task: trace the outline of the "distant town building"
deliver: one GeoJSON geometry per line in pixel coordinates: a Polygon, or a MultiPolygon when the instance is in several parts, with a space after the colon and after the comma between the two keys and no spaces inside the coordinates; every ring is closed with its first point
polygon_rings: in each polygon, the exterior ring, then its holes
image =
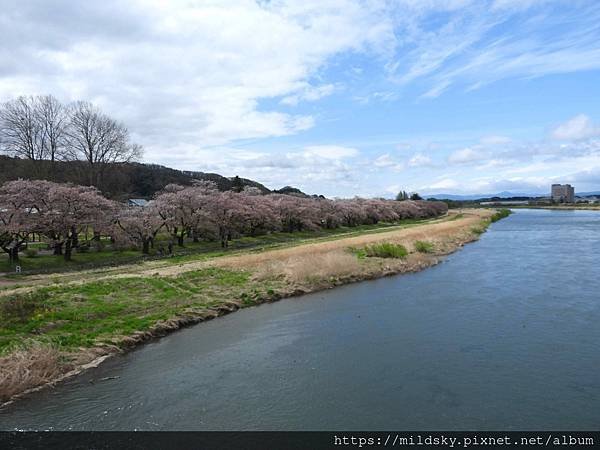
{"type": "Polygon", "coordinates": [[[562,185],[560,184],[553,184],[551,187],[551,197],[553,201],[561,203],[573,203],[575,200],[575,195],[574,188],[569,184],[562,185]]]}
{"type": "Polygon", "coordinates": [[[527,205],[531,202],[528,200],[499,200],[495,201],[488,201],[480,202],[480,205],[485,206],[498,206],[523,205],[527,205]]]}
{"type": "Polygon", "coordinates": [[[128,199],[128,206],[144,207],[148,205],[149,202],[147,200],[143,199],[128,199]]]}

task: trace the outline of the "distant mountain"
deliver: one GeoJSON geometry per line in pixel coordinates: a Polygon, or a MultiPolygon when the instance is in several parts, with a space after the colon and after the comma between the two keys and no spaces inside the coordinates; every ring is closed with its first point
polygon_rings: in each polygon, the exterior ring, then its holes
{"type": "MultiPolygon", "coordinates": [[[[540,194],[541,193],[535,194],[503,191],[495,194],[467,194],[465,195],[440,193],[440,194],[425,195],[426,198],[434,198],[440,200],[442,199],[458,201],[464,201],[495,198],[525,198],[548,197],[550,193],[540,194]]],[[[582,192],[575,191],[576,197],[596,196],[600,195],[600,191],[582,192]]]]}
{"type": "Polygon", "coordinates": [[[292,195],[300,197],[307,197],[309,196],[300,190],[300,189],[289,186],[286,186],[278,190],[275,190],[272,192],[282,194],[292,195]]]}
{"type": "Polygon", "coordinates": [[[497,197],[496,198],[531,197],[541,197],[545,194],[537,194],[517,193],[505,191],[499,193],[491,194],[468,194],[464,195],[452,194],[445,194],[443,193],[439,194],[425,195],[426,198],[444,199],[460,201],[471,200],[485,199],[497,197]]]}

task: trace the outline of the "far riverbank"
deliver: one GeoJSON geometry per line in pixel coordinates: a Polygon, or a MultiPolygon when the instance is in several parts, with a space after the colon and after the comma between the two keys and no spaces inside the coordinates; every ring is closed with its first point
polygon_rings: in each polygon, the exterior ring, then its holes
{"type": "Polygon", "coordinates": [[[580,205],[582,206],[575,205],[561,206],[563,205],[545,206],[529,205],[525,206],[521,206],[517,205],[513,206],[511,204],[510,209],[537,209],[560,210],[585,210],[600,211],[600,205],[593,206],[591,205],[580,205]]]}

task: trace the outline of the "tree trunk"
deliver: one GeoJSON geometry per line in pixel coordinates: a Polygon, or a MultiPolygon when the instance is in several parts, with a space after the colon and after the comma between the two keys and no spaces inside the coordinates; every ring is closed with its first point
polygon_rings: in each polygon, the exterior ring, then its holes
{"type": "Polygon", "coordinates": [[[179,248],[180,247],[184,247],[184,240],[183,231],[181,234],[177,236],[177,240],[179,248]]]}
{"type": "Polygon", "coordinates": [[[93,233],[92,241],[95,249],[97,250],[95,251],[101,251],[102,247],[102,245],[100,237],[100,233],[99,233],[94,230],[93,233]]]}
{"type": "Polygon", "coordinates": [[[63,246],[62,242],[55,242],[53,246],[54,248],[53,254],[58,256],[63,254],[62,250],[63,246]]]}
{"type": "Polygon", "coordinates": [[[20,247],[16,246],[9,249],[9,261],[11,264],[15,264],[19,262],[19,248],[20,247]]]}
{"type": "Polygon", "coordinates": [[[72,257],[72,253],[73,243],[72,239],[67,239],[65,243],[65,247],[64,258],[65,261],[71,261],[72,257]]]}
{"type": "Polygon", "coordinates": [[[72,246],[73,248],[77,248],[79,245],[78,237],[78,233],[74,226],[71,229],[71,238],[72,246]]]}
{"type": "Polygon", "coordinates": [[[150,240],[148,239],[144,239],[142,242],[142,253],[145,254],[149,254],[150,244],[150,240]]]}
{"type": "Polygon", "coordinates": [[[198,243],[199,241],[198,233],[195,231],[193,231],[192,234],[192,238],[194,243],[198,243]]]}

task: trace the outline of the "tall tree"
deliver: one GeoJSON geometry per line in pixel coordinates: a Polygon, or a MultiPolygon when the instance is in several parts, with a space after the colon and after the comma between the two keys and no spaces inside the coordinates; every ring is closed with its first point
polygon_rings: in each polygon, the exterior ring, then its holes
{"type": "Polygon", "coordinates": [[[70,121],[67,134],[70,149],[72,156],[87,162],[87,173],[89,184],[100,187],[107,164],[121,162],[129,162],[141,156],[142,149],[139,145],[131,143],[129,133],[125,126],[106,115],[98,108],[89,102],[80,101],[73,104],[70,109],[70,121]]]}
{"type": "Polygon", "coordinates": [[[50,95],[42,96],[36,98],[35,111],[36,119],[43,135],[44,152],[43,153],[44,158],[53,162],[65,155],[64,154],[66,131],[69,120],[67,108],[54,97],[50,95]]]}
{"type": "Polygon", "coordinates": [[[45,158],[45,135],[37,113],[37,101],[35,97],[29,96],[22,96],[13,100],[3,103],[0,108],[0,143],[3,149],[8,153],[18,157],[33,160],[40,160],[45,158]]]}

